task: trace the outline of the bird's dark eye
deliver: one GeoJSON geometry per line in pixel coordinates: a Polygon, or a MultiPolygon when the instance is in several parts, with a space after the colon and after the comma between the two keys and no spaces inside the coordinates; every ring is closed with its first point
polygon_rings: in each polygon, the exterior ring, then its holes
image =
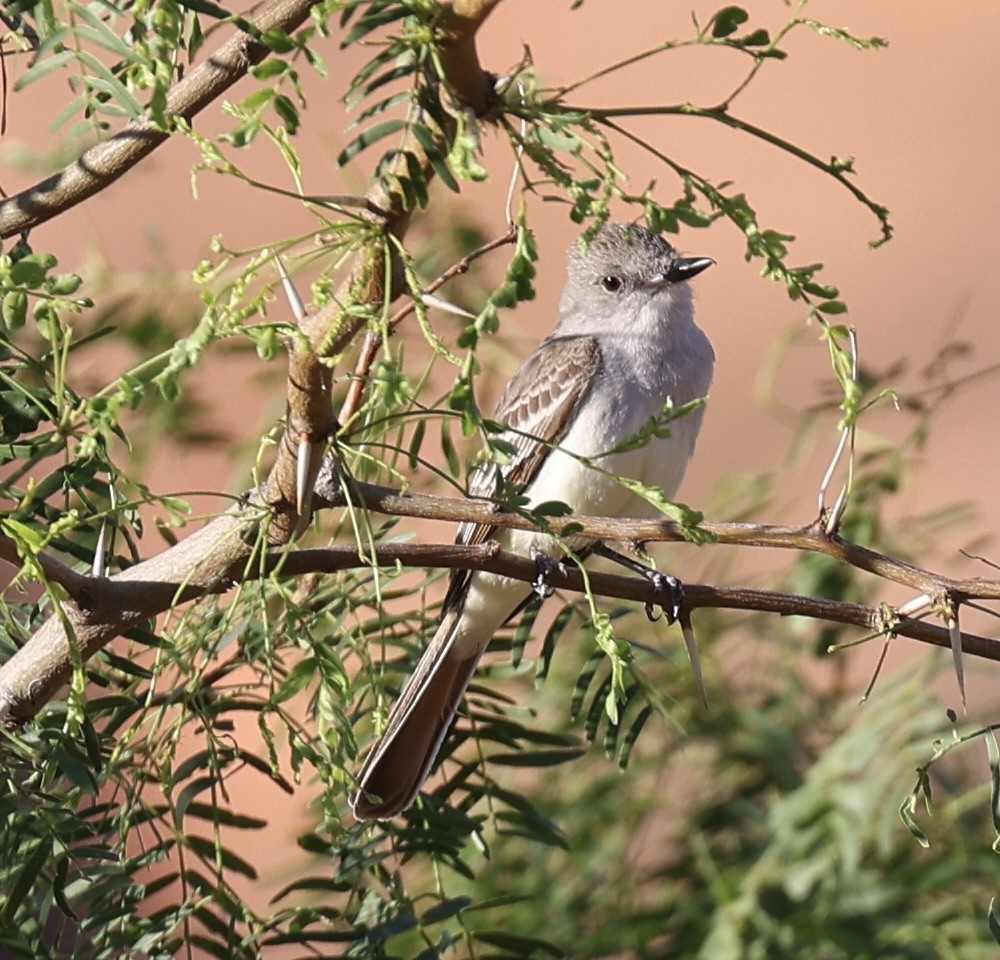
{"type": "Polygon", "coordinates": [[[613,293],[620,291],[622,287],[622,281],[619,277],[611,275],[602,277],[600,282],[604,290],[613,293]]]}

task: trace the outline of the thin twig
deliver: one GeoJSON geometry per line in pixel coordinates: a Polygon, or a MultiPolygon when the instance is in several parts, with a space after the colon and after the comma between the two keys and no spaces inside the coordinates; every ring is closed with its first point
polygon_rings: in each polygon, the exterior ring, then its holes
{"type": "MultiPolygon", "coordinates": [[[[38,553],[31,556],[31,561],[37,564],[47,582],[59,585],[77,603],[86,604],[91,582],[91,578],[79,573],[57,559],[45,553],[38,553]]],[[[0,558],[19,568],[24,565],[16,541],[5,534],[0,534],[0,558]]]]}
{"type": "MultiPolygon", "coordinates": [[[[766,547],[820,553],[864,571],[933,596],[946,593],[962,602],[968,599],[1000,599],[1000,580],[951,578],[910,564],[834,535],[827,534],[819,520],[803,526],[704,521],[697,529],[720,543],[751,547],[766,547]]],[[[351,501],[374,511],[391,515],[448,521],[453,523],[470,522],[519,529],[536,529],[538,524],[528,516],[504,512],[490,501],[401,492],[392,488],[355,482],[351,490],[351,501]]],[[[684,542],[689,538],[683,526],[670,520],[637,520],[573,515],[546,519],[546,529],[556,534],[571,526],[574,534],[612,542],[684,542]]],[[[317,490],[317,503],[342,507],[347,501],[331,482],[328,471],[323,470],[317,490]]]]}
{"type": "MultiPolygon", "coordinates": [[[[339,414],[339,422],[343,425],[348,424],[360,408],[365,386],[371,369],[382,343],[381,335],[373,331],[367,331],[358,356],[350,386],[339,414]]],[[[467,272],[472,263],[489,253],[515,240],[517,232],[516,225],[511,224],[505,233],[468,254],[452,265],[427,286],[423,293],[432,294],[449,281],[467,272]]],[[[415,301],[411,299],[390,318],[387,325],[390,333],[416,309],[415,301]]]]}

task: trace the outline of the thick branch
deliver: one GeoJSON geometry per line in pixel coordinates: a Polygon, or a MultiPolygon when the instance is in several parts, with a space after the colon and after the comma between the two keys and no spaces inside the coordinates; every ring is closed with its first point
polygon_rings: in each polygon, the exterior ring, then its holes
{"type": "Polygon", "coordinates": [[[475,33],[501,0],[455,0],[450,4],[446,5],[442,19],[443,35],[440,52],[445,73],[455,95],[479,116],[483,116],[491,108],[493,97],[493,88],[490,76],[481,68],[474,40],[475,33]]]}
{"type": "MultiPolygon", "coordinates": [[[[76,161],[57,174],[0,203],[0,239],[9,238],[45,222],[104,189],[137,164],[169,138],[170,134],[151,120],[141,118],[130,121],[117,135],[90,148],[76,161]]],[[[221,95],[271,52],[266,45],[240,30],[167,92],[166,115],[189,120],[221,95]]],[[[256,31],[264,32],[275,29],[291,32],[303,23],[316,0],[272,0],[247,20],[256,31]]]]}
{"type": "Polygon", "coordinates": [[[219,590],[233,584],[225,579],[225,572],[245,561],[250,552],[247,542],[260,528],[260,518],[244,510],[225,514],[168,551],[124,571],[109,579],[85,578],[88,584],[76,593],[77,601],[62,603],[62,617],[54,614],[38,629],[25,646],[0,667],[0,719],[23,721],[31,718],[68,680],[76,657],[83,661],[94,655],[112,639],[176,604],[178,600],[219,590]]]}

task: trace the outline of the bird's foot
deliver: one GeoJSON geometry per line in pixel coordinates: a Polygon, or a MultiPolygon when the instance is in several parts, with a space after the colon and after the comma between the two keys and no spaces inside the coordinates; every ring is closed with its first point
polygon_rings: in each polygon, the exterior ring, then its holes
{"type": "Polygon", "coordinates": [[[684,591],[682,581],[670,575],[662,573],[647,567],[644,574],[657,595],[666,594],[667,603],[660,601],[656,604],[652,601],[646,601],[645,606],[646,617],[653,623],[661,618],[662,613],[655,613],[655,609],[658,605],[661,611],[667,614],[668,623],[671,624],[678,619],[684,600],[684,591]]]}
{"type": "Polygon", "coordinates": [[[595,554],[615,562],[629,570],[642,576],[648,581],[657,595],[666,595],[665,601],[646,601],[645,611],[649,620],[654,622],[663,616],[654,612],[657,605],[667,616],[668,624],[678,620],[684,600],[683,585],[679,579],[656,570],[649,566],[622,554],[601,543],[592,549],[595,554]]]}
{"type": "Polygon", "coordinates": [[[565,563],[561,561],[556,561],[540,550],[533,546],[530,551],[531,558],[536,564],[536,577],[532,584],[533,589],[537,597],[542,600],[546,599],[554,593],[554,589],[549,581],[552,573],[556,570],[564,575],[567,571],[565,563]]]}

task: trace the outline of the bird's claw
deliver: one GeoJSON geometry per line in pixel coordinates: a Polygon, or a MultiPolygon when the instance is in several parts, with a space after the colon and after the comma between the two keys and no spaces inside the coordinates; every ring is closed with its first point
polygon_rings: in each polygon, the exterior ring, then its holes
{"type": "Polygon", "coordinates": [[[536,576],[532,583],[532,587],[537,597],[542,600],[549,598],[555,592],[549,580],[553,571],[566,574],[566,565],[561,561],[556,561],[543,552],[535,548],[531,548],[531,557],[536,565],[536,576]]]}
{"type": "MultiPolygon", "coordinates": [[[[668,624],[674,623],[679,617],[684,600],[684,591],[682,582],[671,575],[651,570],[646,575],[655,593],[660,594],[665,593],[669,595],[667,606],[659,602],[660,610],[667,615],[668,624]]],[[[651,600],[645,603],[645,610],[647,617],[651,622],[655,622],[661,618],[662,614],[655,614],[655,605],[651,600]]]]}

